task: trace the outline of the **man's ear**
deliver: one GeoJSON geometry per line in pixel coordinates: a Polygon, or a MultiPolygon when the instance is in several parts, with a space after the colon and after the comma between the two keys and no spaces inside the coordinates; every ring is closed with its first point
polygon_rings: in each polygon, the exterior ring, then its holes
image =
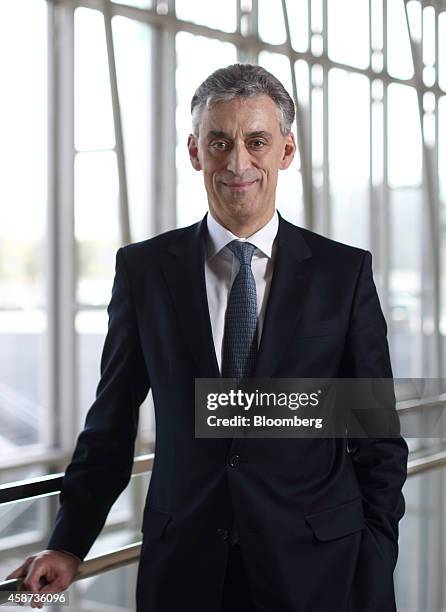
{"type": "Polygon", "coordinates": [[[202,170],[198,155],[198,138],[192,134],[189,134],[187,146],[188,146],[189,155],[191,163],[194,169],[198,171],[202,170]]]}
{"type": "Polygon", "coordinates": [[[284,150],[280,165],[280,169],[287,169],[292,162],[297,149],[294,135],[291,131],[286,137],[285,141],[284,150]]]}

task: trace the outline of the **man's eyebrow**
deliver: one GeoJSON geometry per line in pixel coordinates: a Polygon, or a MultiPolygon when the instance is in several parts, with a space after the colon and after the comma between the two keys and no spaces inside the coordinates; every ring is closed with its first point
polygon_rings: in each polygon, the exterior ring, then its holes
{"type": "Polygon", "coordinates": [[[224,131],[216,130],[210,130],[207,135],[208,138],[212,138],[216,137],[221,138],[229,138],[229,137],[224,131]]]}
{"type": "MultiPolygon", "coordinates": [[[[207,135],[208,138],[224,138],[231,139],[231,137],[223,131],[219,130],[210,130],[207,135]]],[[[255,137],[272,137],[272,134],[270,132],[263,130],[258,130],[256,131],[250,132],[245,136],[250,138],[255,137]]]]}
{"type": "Polygon", "coordinates": [[[269,132],[264,130],[260,130],[258,131],[254,131],[247,134],[248,137],[272,137],[272,134],[269,132]]]}

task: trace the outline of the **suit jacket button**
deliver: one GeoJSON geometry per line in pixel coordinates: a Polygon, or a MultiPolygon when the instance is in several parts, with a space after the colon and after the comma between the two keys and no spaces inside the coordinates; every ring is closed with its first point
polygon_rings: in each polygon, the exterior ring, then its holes
{"type": "Polygon", "coordinates": [[[238,465],[240,458],[240,456],[238,455],[232,455],[229,459],[229,464],[231,467],[235,467],[238,465]]]}
{"type": "Polygon", "coordinates": [[[228,541],[230,535],[229,530],[223,529],[217,529],[217,533],[223,542],[224,541],[228,541]]]}

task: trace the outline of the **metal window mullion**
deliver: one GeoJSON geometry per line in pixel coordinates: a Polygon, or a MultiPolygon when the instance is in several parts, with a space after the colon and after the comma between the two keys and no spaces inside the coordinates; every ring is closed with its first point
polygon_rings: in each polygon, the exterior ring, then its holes
{"type": "MultiPolygon", "coordinates": [[[[389,316],[388,291],[388,209],[386,219],[384,213],[384,192],[387,179],[384,170],[387,163],[384,159],[384,152],[382,148],[379,154],[381,162],[381,168],[374,168],[375,148],[374,133],[379,125],[384,132],[384,123],[376,125],[374,109],[379,109],[384,122],[384,101],[382,96],[378,107],[378,100],[375,105],[373,94],[373,81],[378,77],[383,85],[380,74],[374,77],[369,79],[369,138],[370,142],[369,155],[369,244],[374,257],[374,272],[379,281],[379,292],[381,305],[386,321],[389,316]],[[373,176],[378,170],[382,181],[381,185],[374,185],[373,176]]],[[[369,63],[371,67],[374,50],[372,44],[373,35],[372,22],[372,15],[374,8],[373,0],[369,0],[369,63]]],[[[382,135],[382,143],[384,143],[384,136],[382,135]]],[[[384,32],[384,22],[382,26],[384,32]]],[[[383,55],[383,47],[381,51],[383,55]]]]}
{"type": "MultiPolygon", "coordinates": [[[[311,212],[311,222],[306,228],[313,230],[317,229],[316,224],[316,215],[318,212],[315,208],[315,192],[313,182],[313,149],[312,126],[313,116],[312,73],[312,62],[307,60],[308,72],[307,70],[308,80],[308,110],[306,118],[305,113],[301,110],[298,114],[298,119],[301,123],[301,133],[298,135],[306,140],[306,147],[301,147],[301,155],[306,155],[307,162],[305,172],[301,164],[302,180],[306,182],[307,196],[310,202],[307,207],[311,212]]],[[[307,55],[312,57],[311,50],[312,22],[311,11],[311,6],[312,0],[307,0],[307,30],[308,36],[307,55]]]]}
{"type": "MultiPolygon", "coordinates": [[[[368,187],[369,191],[368,196],[368,212],[369,230],[368,235],[370,250],[374,253],[379,253],[378,249],[379,245],[379,233],[375,231],[375,215],[373,214],[377,205],[377,199],[373,184],[373,154],[374,150],[373,145],[373,96],[372,87],[373,79],[368,79],[369,87],[369,182],[368,187]]],[[[369,67],[372,63],[372,0],[369,0],[368,4],[369,10],[369,20],[368,24],[369,30],[369,67]]],[[[381,262],[378,256],[378,273],[380,272],[381,262]]],[[[377,269],[375,259],[375,273],[377,269]]]]}
{"type": "MultiPolygon", "coordinates": [[[[424,136],[423,111],[423,95],[424,91],[422,73],[421,47],[413,38],[410,27],[410,23],[407,8],[407,0],[404,3],[405,15],[414,69],[414,74],[417,85],[416,89],[417,95],[420,125],[422,137],[423,163],[423,203],[426,203],[426,210],[428,217],[428,230],[430,235],[431,275],[433,279],[432,290],[433,297],[432,312],[434,323],[434,341],[432,366],[433,370],[428,373],[432,376],[439,377],[442,370],[442,350],[439,329],[440,294],[439,289],[439,248],[437,214],[438,210],[437,204],[438,200],[432,168],[434,167],[432,151],[427,147],[424,136]]],[[[422,333],[423,345],[425,345],[424,333],[422,333]]],[[[424,241],[422,245],[424,250],[424,241]]]]}
{"type": "MultiPolygon", "coordinates": [[[[423,216],[423,225],[430,234],[431,249],[428,251],[432,257],[426,262],[429,276],[433,281],[432,291],[433,297],[434,343],[433,351],[434,357],[429,374],[437,377],[442,370],[441,363],[442,353],[439,332],[439,273],[438,246],[436,223],[436,196],[431,168],[432,159],[431,153],[426,144],[424,136],[423,107],[423,95],[424,91],[422,73],[422,62],[421,45],[415,41],[412,35],[407,7],[407,0],[404,0],[405,17],[414,69],[421,135],[422,135],[422,159],[423,169],[422,194],[423,212],[427,212],[427,225],[423,216]]],[[[429,481],[422,479],[419,500],[427,499],[432,487],[429,481]]],[[[423,573],[424,588],[420,589],[418,604],[421,609],[426,602],[422,600],[422,594],[428,594],[426,573],[423,573]]],[[[422,558],[428,558],[428,551],[426,547],[426,540],[420,531],[420,540],[422,547],[422,558]]],[[[427,339],[421,326],[422,353],[424,357],[428,356],[426,351],[427,339]]],[[[430,310],[430,303],[426,303],[426,291],[422,291],[422,313],[430,310]]],[[[425,264],[425,240],[421,242],[423,268],[425,264]]],[[[420,529],[425,531],[426,523],[420,520],[420,529]]],[[[435,583],[438,585],[439,578],[436,567],[435,583]]],[[[424,275],[421,283],[424,290],[424,275]]],[[[427,294],[430,298],[430,291],[427,294]]]]}
{"type": "MultiPolygon", "coordinates": [[[[63,269],[60,236],[62,217],[60,203],[65,200],[59,196],[63,187],[59,179],[62,170],[61,165],[62,157],[60,153],[62,144],[60,139],[62,70],[61,64],[66,56],[62,55],[65,43],[61,23],[63,16],[70,9],[63,9],[51,1],[47,1],[47,68],[48,72],[47,93],[47,123],[48,127],[47,180],[48,189],[47,214],[47,250],[46,273],[47,299],[47,348],[48,354],[47,381],[48,386],[46,406],[49,414],[47,432],[48,451],[47,458],[51,462],[55,453],[63,455],[71,447],[74,434],[70,429],[74,422],[70,419],[66,423],[67,427],[62,430],[62,424],[67,416],[62,399],[68,382],[68,391],[74,388],[74,363],[68,351],[74,345],[74,319],[70,315],[70,308],[63,314],[63,301],[60,283],[63,269]],[[69,331],[66,344],[62,340],[64,331],[69,331]]],[[[38,505],[46,510],[44,520],[47,531],[57,512],[57,504],[55,500],[38,505]]],[[[35,465],[44,465],[43,461],[26,456],[28,469],[35,465]]],[[[47,463],[46,468],[51,472],[52,465],[47,463]]],[[[70,286],[74,277],[69,275],[70,286]]],[[[71,285],[70,297],[73,296],[71,285]]],[[[68,170],[67,162],[64,170],[68,170]]],[[[71,404],[68,409],[73,408],[71,404]]]]}
{"type": "MultiPolygon", "coordinates": [[[[110,9],[113,16],[123,16],[152,26],[170,30],[175,33],[182,31],[198,36],[202,36],[229,43],[246,48],[258,54],[262,51],[281,54],[287,56],[288,52],[286,44],[273,44],[262,41],[256,35],[244,37],[238,32],[227,32],[191,22],[180,20],[173,13],[159,14],[152,9],[145,9],[113,3],[110,9]]],[[[311,65],[317,63],[326,66],[328,70],[335,68],[364,75],[369,78],[375,78],[376,74],[369,68],[364,69],[331,60],[326,54],[316,58],[309,52],[298,52],[293,49],[292,53],[295,61],[302,59],[306,61],[311,65]]],[[[391,76],[385,71],[379,77],[386,83],[399,83],[416,87],[415,79],[403,79],[391,76]]],[[[76,5],[94,9],[101,10],[103,0],[76,0],[76,5]]],[[[445,95],[436,83],[431,87],[423,86],[423,91],[431,91],[436,95],[445,95]]],[[[257,0],[253,0],[254,7],[257,0]]]]}
{"type": "Polygon", "coordinates": [[[237,57],[239,62],[246,63],[251,63],[256,64],[258,60],[259,51],[258,47],[253,45],[251,41],[255,40],[258,45],[260,42],[258,31],[258,0],[251,0],[251,8],[249,14],[243,12],[241,6],[241,0],[237,0],[237,35],[241,37],[241,40],[236,43],[237,47],[237,57]],[[242,32],[242,20],[244,16],[247,16],[248,24],[248,30],[245,36],[242,32]]]}
{"type": "MultiPolygon", "coordinates": [[[[439,7],[436,7],[435,12],[435,84],[439,89],[439,63],[440,65],[439,56],[439,50],[440,46],[439,41],[439,17],[441,13],[441,10],[439,10],[439,7]]],[[[438,106],[438,92],[436,95],[437,99],[436,101],[438,106]]]]}
{"type": "Polygon", "coordinates": [[[105,29],[111,96],[115,137],[118,173],[119,185],[119,212],[120,232],[121,244],[127,244],[131,242],[128,196],[126,165],[123,133],[121,111],[118,87],[113,36],[111,19],[110,0],[103,0],[103,13],[105,29]]]}
{"type": "Polygon", "coordinates": [[[77,370],[76,359],[77,351],[75,331],[76,297],[76,252],[74,210],[74,13],[72,4],[55,3],[54,10],[55,57],[54,80],[55,87],[53,100],[55,120],[54,127],[52,160],[54,177],[52,192],[55,199],[53,206],[53,223],[57,234],[54,238],[54,252],[58,261],[54,263],[55,322],[56,326],[54,349],[54,372],[57,377],[56,410],[56,445],[64,449],[71,449],[77,429],[77,370]]]}
{"type": "Polygon", "coordinates": [[[329,153],[330,142],[329,137],[329,72],[327,68],[323,66],[323,82],[322,86],[323,96],[323,181],[322,196],[323,216],[325,227],[325,236],[333,236],[332,210],[331,191],[330,176],[329,153]]]}
{"type": "MultiPolygon", "coordinates": [[[[322,195],[323,217],[325,225],[325,235],[329,236],[333,235],[331,196],[330,174],[329,161],[329,69],[328,66],[323,66],[323,81],[322,85],[323,97],[323,182],[322,195]]],[[[322,0],[322,25],[323,53],[324,57],[328,57],[328,29],[330,24],[328,22],[328,7],[327,0],[322,0]]]]}
{"type": "MultiPolygon", "coordinates": [[[[52,419],[51,425],[53,448],[46,456],[53,463],[55,455],[71,455],[78,423],[77,380],[77,351],[75,331],[76,257],[74,210],[74,11],[72,3],[48,2],[48,35],[49,39],[48,76],[48,238],[48,289],[49,371],[49,397],[52,419]]],[[[48,528],[54,523],[59,501],[53,497],[48,503],[48,528]]]]}
{"type": "Polygon", "coordinates": [[[57,89],[58,85],[57,72],[56,21],[55,7],[53,2],[48,2],[47,7],[47,71],[48,75],[47,88],[48,105],[47,110],[47,124],[48,128],[47,139],[47,231],[46,265],[47,329],[46,343],[47,359],[46,400],[44,404],[47,408],[48,414],[47,440],[43,440],[50,447],[55,447],[57,443],[57,433],[55,429],[59,392],[58,394],[59,379],[57,375],[58,361],[58,333],[59,329],[58,288],[59,265],[58,246],[57,167],[57,89]]]}
{"type": "Polygon", "coordinates": [[[154,156],[152,197],[153,207],[153,224],[154,234],[173,229],[176,225],[177,220],[176,207],[176,186],[177,182],[176,161],[176,85],[175,81],[176,65],[175,32],[164,27],[155,27],[153,35],[152,75],[152,88],[158,93],[154,98],[152,122],[153,136],[153,150],[158,153],[154,156]]]}
{"type": "MultiPolygon", "coordinates": [[[[435,95],[435,150],[434,157],[436,162],[435,167],[435,190],[437,197],[437,212],[438,266],[438,277],[436,280],[438,284],[439,297],[438,310],[438,331],[441,354],[441,362],[439,366],[438,376],[441,378],[444,373],[444,358],[443,339],[441,327],[442,317],[442,307],[441,294],[443,273],[442,244],[442,216],[441,214],[442,204],[440,196],[440,169],[439,167],[440,157],[439,106],[440,96],[437,92],[435,95]]],[[[439,51],[440,47],[439,32],[439,16],[441,12],[437,6],[435,12],[435,83],[439,88],[439,51]]],[[[443,424],[443,435],[446,435],[446,426],[443,424]]]]}
{"type": "Polygon", "coordinates": [[[296,127],[298,142],[300,149],[301,175],[303,194],[304,214],[305,226],[311,230],[314,226],[313,203],[312,174],[312,164],[309,155],[309,151],[306,132],[305,119],[299,100],[297,82],[295,68],[295,58],[292,47],[288,10],[286,0],[282,0],[282,9],[286,33],[287,45],[288,52],[287,56],[289,61],[294,100],[296,107],[296,127]]]}
{"type": "MultiPolygon", "coordinates": [[[[435,475],[436,506],[437,510],[436,515],[436,523],[435,527],[438,545],[435,565],[438,579],[436,585],[434,606],[440,610],[443,602],[443,580],[438,577],[443,577],[445,573],[445,527],[443,518],[445,509],[445,498],[444,494],[445,482],[445,477],[441,470],[435,475]]],[[[435,191],[437,195],[437,222],[436,227],[439,249],[442,249],[441,238],[441,212],[439,174],[439,99],[436,95],[435,104],[435,150],[434,157],[436,162],[434,171],[435,173],[435,191]]],[[[439,81],[439,36],[438,32],[439,14],[438,7],[435,7],[435,80],[437,85],[439,81]]],[[[438,306],[438,336],[440,344],[440,351],[443,359],[443,339],[441,333],[441,310],[442,306],[440,296],[438,306]]],[[[437,284],[439,296],[441,294],[442,264],[441,251],[438,252],[438,278],[433,280],[437,284]]],[[[440,362],[437,374],[440,378],[443,376],[443,362],[440,362]]],[[[445,436],[445,424],[442,422],[442,435],[445,436]]]]}
{"type": "MultiPolygon", "coordinates": [[[[382,284],[381,282],[382,292],[380,296],[382,309],[387,321],[390,321],[390,281],[391,259],[390,216],[388,166],[388,83],[383,80],[383,97],[382,101],[383,123],[382,155],[383,157],[383,175],[380,212],[380,230],[381,242],[380,250],[382,265],[381,274],[382,284]]],[[[387,1],[383,0],[383,8],[382,13],[383,21],[382,25],[383,29],[383,73],[387,74],[387,37],[388,33],[387,20],[387,1]]]]}
{"type": "MultiPolygon", "coordinates": [[[[241,3],[242,0],[236,0],[236,12],[237,28],[236,32],[240,35],[242,34],[242,16],[243,18],[241,3]]],[[[243,53],[242,51],[242,47],[238,46],[237,47],[237,59],[238,61],[242,61],[243,53]]]]}

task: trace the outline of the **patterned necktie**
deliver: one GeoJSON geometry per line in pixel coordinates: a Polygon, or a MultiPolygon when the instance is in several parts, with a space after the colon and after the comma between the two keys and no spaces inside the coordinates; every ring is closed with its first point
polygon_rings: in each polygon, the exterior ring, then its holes
{"type": "Polygon", "coordinates": [[[223,342],[222,371],[222,377],[239,379],[253,377],[255,368],[257,351],[257,303],[256,286],[251,267],[251,261],[253,253],[256,247],[251,243],[234,240],[227,245],[240,262],[240,269],[234,281],[229,295],[226,313],[223,342]]]}

